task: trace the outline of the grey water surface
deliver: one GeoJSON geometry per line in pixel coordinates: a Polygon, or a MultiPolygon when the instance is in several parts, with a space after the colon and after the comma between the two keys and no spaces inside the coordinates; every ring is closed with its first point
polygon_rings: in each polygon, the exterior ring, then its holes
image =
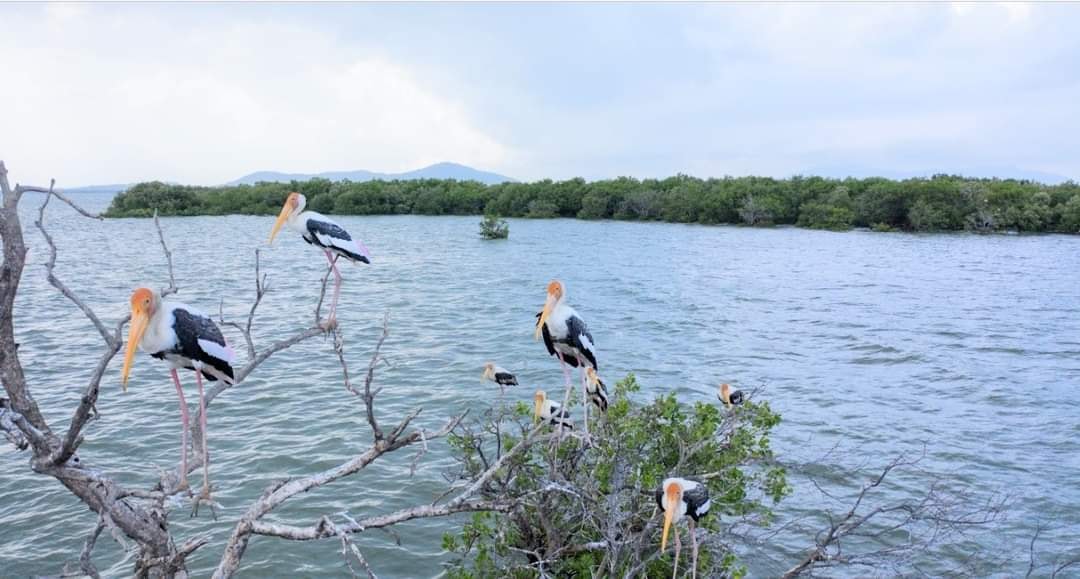
{"type": "MultiPolygon", "coordinates": [[[[644,386],[642,397],[674,389],[683,400],[712,400],[721,380],[745,388],[767,385],[762,394],[784,418],[772,439],[778,458],[788,466],[794,494],[776,506],[778,534],[760,542],[733,539],[752,576],[773,577],[792,565],[812,542],[824,509],[840,512],[868,477],[900,452],[927,452],[919,471],[899,476],[876,495],[882,502],[920,496],[934,478],[984,499],[1001,492],[1014,497],[1007,518],[989,533],[973,529],[968,542],[936,553],[922,567],[932,575],[956,565],[977,545],[1016,555],[999,573],[1010,577],[1026,573],[1028,542],[1039,520],[1048,527],[1039,546],[1047,559],[1080,543],[1080,287],[1080,237],[891,234],[563,220],[512,220],[509,241],[481,241],[475,217],[340,217],[373,250],[372,266],[347,266],[339,316],[354,372],[366,364],[387,311],[392,331],[384,350],[391,363],[378,372],[380,414],[387,423],[422,405],[419,423],[432,429],[466,407],[478,412],[494,403],[498,388],[480,382],[481,365],[489,359],[517,372],[522,385],[507,396],[527,401],[536,387],[554,388],[562,381],[559,366],[532,337],[533,316],[543,303],[545,284],[554,277],[565,281],[570,301],[589,322],[599,350],[602,375],[614,380],[633,371],[644,386]],[[839,501],[829,500],[808,480],[810,475],[839,501]]],[[[209,576],[233,523],[271,481],[331,467],[364,449],[371,438],[358,400],[346,392],[329,342],[317,339],[277,355],[216,401],[209,414],[218,521],[191,519],[180,505],[169,521],[178,537],[211,531],[213,540],[191,560],[194,576],[209,576]]],[[[253,300],[253,250],[262,247],[262,267],[271,287],[256,322],[255,337],[262,344],[310,324],[324,258],[288,230],[267,249],[271,217],[228,216],[161,219],[174,257],[180,300],[239,321],[253,300]]],[[[54,426],[66,421],[103,346],[89,322],[44,280],[45,245],[32,223],[41,196],[27,196],[23,213],[30,258],[17,300],[16,323],[21,355],[34,394],[54,426]]],[[[81,456],[133,487],[150,487],[160,468],[174,467],[180,442],[177,401],[166,367],[144,355],[137,358],[127,394],[120,392],[118,359],[110,367],[81,456]]],[[[46,218],[60,249],[56,272],[111,325],[124,315],[133,286],[168,284],[152,220],[90,221],[55,203],[46,218]]],[[[26,454],[0,444],[0,577],[58,574],[66,562],[74,562],[96,518],[54,480],[30,472],[26,454]]],[[[293,500],[274,514],[275,520],[308,525],[324,514],[367,516],[430,501],[445,488],[441,474],[452,464],[444,443],[434,443],[415,475],[409,476],[410,451],[380,460],[362,473],[293,500]]],[[[357,542],[381,577],[433,577],[446,559],[439,539],[461,519],[413,521],[397,528],[401,544],[386,532],[365,532],[357,542]]],[[[338,541],[294,543],[256,537],[246,555],[245,577],[347,577],[338,541]]],[[[126,576],[132,567],[115,542],[103,537],[94,558],[106,576],[126,576]]],[[[108,195],[82,195],[79,199],[97,211],[108,205],[108,195]]],[[[865,576],[865,568],[831,570],[833,576],[865,576]]],[[[239,334],[226,327],[227,335],[242,352],[239,334]]],[[[190,374],[184,377],[191,401],[196,393],[190,374]]]]}

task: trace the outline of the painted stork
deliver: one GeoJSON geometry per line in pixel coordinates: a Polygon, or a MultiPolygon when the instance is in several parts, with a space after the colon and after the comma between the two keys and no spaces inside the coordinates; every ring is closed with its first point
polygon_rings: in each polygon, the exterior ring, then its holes
{"type": "Polygon", "coordinates": [[[336,320],[336,311],[342,279],[336,265],[337,257],[343,257],[353,262],[370,263],[369,253],[365,245],[358,239],[354,240],[348,232],[334,221],[319,213],[311,211],[304,211],[306,204],[306,196],[292,191],[287,198],[272,229],[269,240],[271,245],[280,228],[284,225],[299,233],[306,242],[322,249],[328,260],[335,277],[335,284],[332,304],[326,324],[327,328],[332,327],[336,320]]]}
{"type": "MultiPolygon", "coordinates": [[[[689,517],[689,527],[692,543],[692,577],[696,578],[697,557],[698,553],[695,532],[695,523],[707,514],[711,506],[707,488],[703,483],[687,479],[672,477],[664,480],[660,488],[654,492],[657,505],[664,511],[661,552],[665,550],[669,531],[672,525],[677,523],[685,516],[689,517]]],[[[673,578],[677,576],[679,556],[681,545],[677,527],[675,533],[675,554],[673,578]]]]}
{"type": "Polygon", "coordinates": [[[729,384],[725,383],[719,387],[718,398],[729,408],[735,405],[743,404],[744,399],[744,395],[742,391],[738,390],[731,390],[729,384]]]}
{"type": "Polygon", "coordinates": [[[505,386],[518,385],[518,381],[514,375],[500,366],[495,365],[492,361],[485,363],[482,378],[494,382],[499,385],[501,394],[505,392],[505,386]]]}
{"type": "Polygon", "coordinates": [[[537,390],[534,396],[534,409],[533,422],[535,424],[541,420],[554,426],[562,426],[568,429],[573,430],[573,425],[568,412],[562,408],[562,405],[555,401],[547,399],[546,392],[542,390],[537,390]]]}
{"type": "MultiPolygon", "coordinates": [[[[549,354],[558,358],[563,371],[568,394],[572,387],[569,367],[582,367],[582,404],[587,405],[587,379],[585,373],[586,368],[598,369],[595,349],[592,337],[585,322],[570,305],[566,304],[566,291],[564,286],[559,280],[553,280],[548,284],[546,302],[541,312],[537,314],[537,320],[534,338],[538,339],[542,335],[549,354]]],[[[588,432],[587,410],[584,425],[586,436],[588,432]]]]}
{"type": "Polygon", "coordinates": [[[136,346],[154,357],[168,362],[179,399],[182,422],[182,437],[179,490],[188,488],[187,473],[187,453],[189,429],[188,407],[177,372],[178,367],[194,370],[198,387],[204,475],[201,499],[210,500],[207,420],[203,378],[212,381],[222,380],[230,384],[234,383],[232,363],[235,355],[220,330],[209,317],[184,304],[165,300],[156,292],[147,288],[137,288],[130,297],[131,319],[121,378],[122,385],[125,392],[135,353],[136,346]]]}
{"type": "Polygon", "coordinates": [[[600,412],[606,412],[609,404],[607,390],[605,385],[600,379],[593,368],[586,368],[586,390],[589,400],[597,407],[600,412]]]}

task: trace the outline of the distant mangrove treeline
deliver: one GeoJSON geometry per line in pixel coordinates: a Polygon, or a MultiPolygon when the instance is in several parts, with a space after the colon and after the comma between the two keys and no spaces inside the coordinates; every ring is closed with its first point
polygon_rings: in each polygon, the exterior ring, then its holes
{"type": "Polygon", "coordinates": [[[478,182],[434,179],[353,182],[318,179],[301,182],[205,187],[149,182],[137,184],[116,196],[106,214],[111,217],[147,217],[156,210],[162,215],[277,214],[289,191],[298,191],[307,196],[307,208],[328,214],[351,215],[412,214],[433,215],[496,214],[500,216],[538,218],[565,217],[694,223],[763,225],[790,224],[812,228],[842,230],[860,226],[882,230],[933,231],[971,231],[1080,232],[1080,185],[1072,181],[1057,186],[1011,179],[977,179],[948,175],[903,180],[806,177],[779,179],[764,177],[731,177],[703,179],[680,175],[663,179],[621,178],[588,182],[582,179],[487,185],[478,182]]]}

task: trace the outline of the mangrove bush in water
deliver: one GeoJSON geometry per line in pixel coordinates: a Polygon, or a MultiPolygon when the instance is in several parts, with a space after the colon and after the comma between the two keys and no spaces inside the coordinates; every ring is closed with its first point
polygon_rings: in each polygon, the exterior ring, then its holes
{"type": "Polygon", "coordinates": [[[487,185],[478,182],[435,179],[354,182],[317,179],[299,182],[209,187],[198,187],[157,182],[139,183],[116,197],[106,215],[113,217],[149,217],[156,210],[162,215],[276,214],[290,190],[306,194],[309,209],[329,214],[352,215],[412,214],[433,215],[470,215],[495,214],[512,217],[642,220],[687,223],[769,225],[788,224],[811,228],[842,230],[860,226],[882,231],[968,231],[1080,232],[1080,185],[1072,181],[1057,185],[1010,179],[976,179],[947,175],[898,181],[881,178],[860,179],[736,177],[702,179],[681,175],[663,179],[622,178],[588,182],[582,179],[487,185]]]}

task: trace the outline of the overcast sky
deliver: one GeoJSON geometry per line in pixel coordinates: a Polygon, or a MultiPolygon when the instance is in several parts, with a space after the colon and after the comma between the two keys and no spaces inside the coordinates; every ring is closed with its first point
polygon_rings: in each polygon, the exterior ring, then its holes
{"type": "Polygon", "coordinates": [[[994,172],[1035,171],[1080,179],[1080,5],[1016,4],[539,4],[480,4],[0,5],[0,155],[17,181],[42,183],[52,176],[69,186],[157,179],[213,185],[256,170],[303,172],[357,169],[400,171],[449,160],[522,179],[584,177],[752,174],[939,171],[994,172]]]}

